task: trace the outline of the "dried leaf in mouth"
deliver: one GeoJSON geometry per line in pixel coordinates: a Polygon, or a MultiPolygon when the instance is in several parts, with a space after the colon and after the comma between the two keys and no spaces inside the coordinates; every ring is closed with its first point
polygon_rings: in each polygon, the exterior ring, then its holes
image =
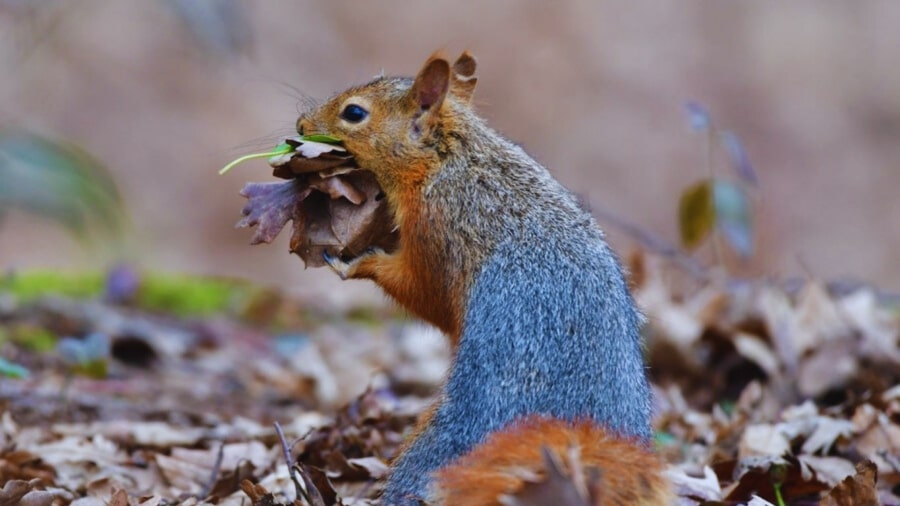
{"type": "Polygon", "coordinates": [[[345,152],[328,152],[320,155],[316,158],[305,158],[294,154],[289,160],[274,159],[270,161],[274,169],[273,174],[277,177],[284,179],[291,179],[296,177],[301,174],[318,173],[340,167],[345,167],[349,169],[355,168],[355,163],[351,155],[345,152]]]}
{"type": "MultiPolygon", "coordinates": [[[[381,191],[372,172],[349,167],[334,166],[322,174],[305,171],[292,174],[288,181],[272,183],[248,183],[240,193],[249,200],[242,211],[243,218],[238,222],[237,227],[257,226],[251,244],[269,243],[279,234],[289,220],[293,221],[290,251],[301,257],[307,266],[316,267],[325,265],[323,253],[344,258],[355,258],[373,246],[389,251],[396,247],[398,235],[395,229],[392,215],[385,200],[379,198],[381,191]]],[[[291,164],[291,168],[302,166],[305,170],[312,159],[304,159],[298,164],[291,164]]]]}

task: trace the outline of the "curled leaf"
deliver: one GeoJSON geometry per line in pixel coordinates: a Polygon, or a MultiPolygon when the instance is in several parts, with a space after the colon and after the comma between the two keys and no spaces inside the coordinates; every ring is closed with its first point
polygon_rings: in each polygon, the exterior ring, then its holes
{"type": "Polygon", "coordinates": [[[298,201],[302,201],[306,196],[302,182],[294,180],[285,182],[261,183],[248,183],[239,194],[249,200],[240,214],[244,217],[237,223],[236,227],[248,227],[257,226],[251,240],[251,244],[270,243],[280,232],[295,212],[294,207],[298,201]]]}
{"type": "Polygon", "coordinates": [[[317,174],[304,174],[288,181],[273,183],[248,183],[240,194],[249,200],[242,212],[244,218],[237,223],[239,227],[257,226],[251,244],[269,243],[279,234],[288,221],[293,221],[290,251],[301,257],[307,266],[317,267],[324,265],[323,255],[326,251],[333,256],[356,257],[373,246],[388,250],[395,248],[398,237],[393,224],[393,218],[385,200],[379,198],[381,190],[371,172],[357,169],[330,177],[322,177],[317,174]]]}
{"type": "Polygon", "coordinates": [[[322,177],[326,177],[325,170],[334,176],[341,167],[345,172],[356,168],[352,156],[345,152],[325,152],[319,154],[313,158],[292,154],[290,158],[286,160],[277,160],[277,163],[270,159],[270,163],[274,168],[273,175],[280,178],[287,179],[291,179],[297,177],[302,174],[319,173],[322,177]]]}
{"type": "Polygon", "coordinates": [[[342,152],[346,153],[346,150],[332,144],[308,141],[305,141],[295,147],[295,151],[301,155],[302,157],[311,159],[316,158],[325,153],[338,152],[342,152]]]}

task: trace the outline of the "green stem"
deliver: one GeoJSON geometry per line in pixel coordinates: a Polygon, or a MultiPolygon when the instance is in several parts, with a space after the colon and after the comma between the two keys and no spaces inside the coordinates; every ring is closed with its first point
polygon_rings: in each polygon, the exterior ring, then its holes
{"type": "Polygon", "coordinates": [[[248,160],[258,158],[266,158],[274,156],[283,155],[291,152],[295,149],[285,141],[275,147],[272,151],[263,153],[248,154],[233,161],[224,167],[219,171],[219,175],[223,175],[233,167],[236,165],[248,160]]]}
{"type": "Polygon", "coordinates": [[[781,491],[781,483],[774,483],[773,486],[776,502],[778,506],[786,506],[781,491]]]}
{"type": "Polygon", "coordinates": [[[260,158],[266,158],[270,157],[275,156],[282,153],[276,151],[274,152],[270,152],[250,154],[240,157],[231,162],[221,169],[218,173],[219,175],[223,175],[235,166],[248,160],[260,158]]]}

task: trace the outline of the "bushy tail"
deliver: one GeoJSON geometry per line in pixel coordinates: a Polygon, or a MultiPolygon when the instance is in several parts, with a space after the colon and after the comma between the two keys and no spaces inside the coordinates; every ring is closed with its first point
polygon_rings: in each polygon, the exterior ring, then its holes
{"type": "Polygon", "coordinates": [[[491,434],[485,442],[435,473],[433,499],[436,504],[484,506],[491,505],[526,505],[553,504],[557,506],[657,505],[670,504],[672,497],[667,481],[663,477],[664,463],[641,442],[617,437],[591,421],[570,422],[537,416],[516,420],[502,431],[491,434]]]}

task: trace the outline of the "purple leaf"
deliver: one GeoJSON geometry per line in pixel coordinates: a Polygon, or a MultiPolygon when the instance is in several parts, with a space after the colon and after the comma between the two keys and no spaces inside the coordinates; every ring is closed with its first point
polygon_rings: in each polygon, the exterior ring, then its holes
{"type": "Polygon", "coordinates": [[[240,194],[249,200],[242,211],[243,218],[237,223],[236,227],[249,227],[258,225],[251,240],[251,244],[270,243],[280,232],[293,215],[296,203],[303,200],[310,190],[303,188],[303,183],[295,179],[283,182],[267,183],[247,183],[240,194]]]}
{"type": "Polygon", "coordinates": [[[694,130],[701,131],[709,129],[712,123],[709,115],[706,109],[698,103],[693,101],[688,101],[683,104],[688,115],[688,119],[691,126],[694,130]]]}

